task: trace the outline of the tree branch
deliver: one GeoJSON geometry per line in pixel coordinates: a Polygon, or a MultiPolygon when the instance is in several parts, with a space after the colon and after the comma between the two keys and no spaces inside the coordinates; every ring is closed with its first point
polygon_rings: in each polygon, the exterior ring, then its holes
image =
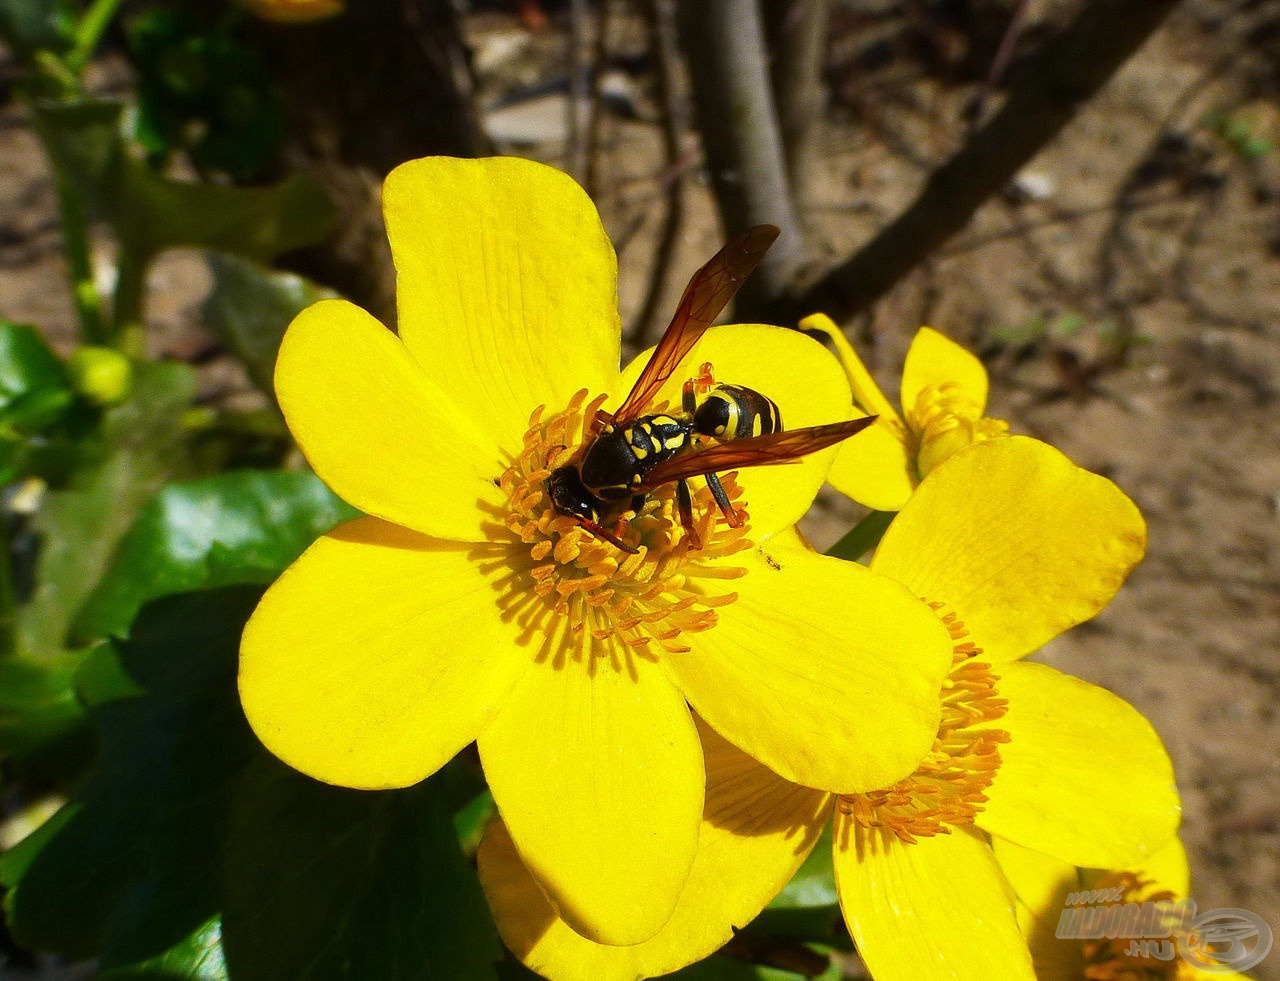
{"type": "Polygon", "coordinates": [[[804,255],[803,235],[789,184],[779,126],[770,86],[764,30],[758,0],[706,0],[702,3],[681,4],[683,38],[704,149],[726,235],[757,224],[772,223],[783,229],[781,237],[738,296],[749,307],[782,294],[791,283],[804,255]]]}
{"type": "Polygon", "coordinates": [[[1039,152],[1147,39],[1173,9],[1179,0],[1091,0],[1070,24],[1027,68],[1002,109],[957,153],[930,176],[917,198],[899,217],[856,254],[827,273],[812,286],[783,298],[768,311],[778,322],[791,322],[818,309],[840,320],[865,310],[962,228],[985,201],[1005,187],[1017,171],[1039,152]]]}

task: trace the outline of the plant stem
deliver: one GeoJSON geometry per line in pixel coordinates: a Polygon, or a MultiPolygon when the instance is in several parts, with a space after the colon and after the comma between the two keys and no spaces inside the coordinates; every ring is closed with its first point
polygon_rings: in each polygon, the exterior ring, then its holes
{"type": "Polygon", "coordinates": [[[83,340],[89,344],[103,344],[108,340],[101,302],[94,279],[88,233],[85,203],[74,183],[59,167],[52,153],[45,152],[53,173],[58,202],[64,252],[72,296],[83,340]]]}
{"type": "Polygon", "coordinates": [[[150,264],[150,256],[122,241],[120,251],[113,305],[111,339],[114,346],[129,357],[138,358],[145,357],[143,321],[147,270],[150,264]]]}
{"type": "Polygon", "coordinates": [[[827,555],[856,562],[877,546],[897,512],[881,511],[871,511],[861,521],[826,552],[827,555]]]}
{"type": "Polygon", "coordinates": [[[98,44],[121,4],[122,0],[95,0],[78,23],[76,30],[74,46],[66,58],[66,63],[78,76],[88,63],[98,44]]]}

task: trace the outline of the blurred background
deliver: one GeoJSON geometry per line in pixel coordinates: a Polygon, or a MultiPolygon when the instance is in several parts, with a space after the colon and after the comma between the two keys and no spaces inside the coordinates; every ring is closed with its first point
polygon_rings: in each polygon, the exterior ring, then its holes
{"type": "MultiPolygon", "coordinates": [[[[783,237],[739,301],[734,319],[790,324],[819,309],[836,317],[891,395],[914,329],[927,323],[978,352],[992,373],[992,415],[1056,445],[1133,496],[1150,522],[1150,554],[1109,610],[1046,648],[1043,660],[1114,690],[1148,715],[1168,743],[1182,787],[1194,896],[1201,909],[1245,907],[1280,929],[1280,241],[1280,3],[1275,0],[577,0],[348,0],[345,9],[307,10],[308,0],[149,2],[109,3],[100,40],[80,67],[74,118],[41,109],[38,78],[18,33],[0,54],[0,316],[35,327],[59,355],[75,348],[98,296],[114,299],[101,339],[193,367],[195,424],[208,436],[197,472],[293,459],[266,385],[276,342],[291,313],[313,296],[339,292],[393,323],[393,278],[377,205],[381,178],[400,161],[425,154],[530,156],[570,171],[595,198],[620,257],[623,324],[632,351],[658,338],[688,277],[730,234],[759,221],[782,225],[783,237]],[[81,195],[84,268],[64,245],[65,214],[78,200],[54,179],[51,158],[94,183],[93,161],[65,160],[68,146],[88,147],[104,121],[126,133],[132,199],[101,187],[81,195]],[[183,198],[189,187],[259,191],[257,198],[183,198]]],[[[82,561],[103,564],[159,474],[83,542],[82,561]]],[[[855,505],[827,493],[807,522],[815,543],[826,548],[860,515],[855,505]]],[[[12,29],[41,2],[4,0],[0,13],[12,29]]],[[[1274,955],[1252,975],[1280,979],[1274,955]]]]}

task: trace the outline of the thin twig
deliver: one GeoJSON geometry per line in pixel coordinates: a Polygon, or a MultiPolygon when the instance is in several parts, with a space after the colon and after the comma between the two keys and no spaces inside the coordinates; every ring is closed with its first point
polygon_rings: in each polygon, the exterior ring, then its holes
{"type": "Polygon", "coordinates": [[[656,312],[669,277],[671,263],[685,213],[684,186],[688,168],[679,167],[683,155],[682,142],[688,127],[688,114],[684,100],[680,96],[680,65],[677,17],[675,0],[648,0],[647,9],[651,34],[651,45],[658,62],[658,92],[662,110],[662,132],[665,166],[670,177],[666,182],[666,208],[649,272],[644,299],[634,320],[633,333],[642,343],[655,327],[656,312]]]}
{"type": "Polygon", "coordinates": [[[686,52],[701,135],[720,215],[727,232],[735,233],[755,224],[772,223],[782,228],[781,236],[739,295],[739,307],[757,308],[788,289],[804,257],[804,237],[788,179],[780,129],[770,87],[764,30],[757,0],[706,0],[681,5],[681,33],[686,52]]]}
{"type": "Polygon", "coordinates": [[[584,187],[592,198],[596,198],[598,194],[601,136],[604,114],[604,80],[608,63],[608,46],[611,5],[610,0],[598,0],[596,21],[590,70],[590,97],[587,116],[584,187]]]}
{"type": "Polygon", "coordinates": [[[588,78],[583,66],[582,55],[586,40],[586,23],[588,16],[586,0],[570,0],[569,6],[570,26],[567,43],[568,48],[569,96],[566,104],[568,144],[566,154],[567,170],[580,182],[585,181],[586,161],[586,146],[583,137],[582,121],[588,102],[588,78]]]}
{"type": "Polygon", "coordinates": [[[1092,0],[1057,38],[1048,44],[997,114],[956,154],[931,175],[911,206],[869,243],[808,288],[786,297],[769,311],[773,318],[786,322],[820,309],[842,321],[870,306],[964,226],[983,203],[1007,185],[1017,171],[1036,155],[1149,37],[1175,7],[1178,0],[1092,0]]]}

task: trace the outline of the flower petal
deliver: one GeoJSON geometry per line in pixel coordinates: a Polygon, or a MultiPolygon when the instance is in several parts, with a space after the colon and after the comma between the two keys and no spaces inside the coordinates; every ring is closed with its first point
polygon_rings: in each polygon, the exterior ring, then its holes
{"type": "MultiPolygon", "coordinates": [[[[792,429],[841,421],[852,418],[848,385],[838,363],[819,343],[795,331],[767,325],[726,325],[709,329],[658,395],[657,401],[666,400],[673,409],[680,406],[681,388],[703,362],[712,362],[717,381],[751,388],[770,398],[778,405],[785,428],[792,429]]],[[[739,479],[750,516],[753,538],[762,538],[795,523],[807,511],[826,477],[837,450],[834,446],[788,464],[743,469],[739,479]]],[[[615,390],[620,398],[628,392],[653,352],[646,351],[625,368],[615,390]]]]}
{"type": "Polygon", "coordinates": [[[903,423],[894,407],[884,394],[841,329],[826,314],[814,314],[802,319],[799,324],[801,329],[821,332],[830,338],[845,369],[855,404],[869,414],[878,415],[896,431],[903,432],[903,423]]]}
{"type": "Polygon", "coordinates": [[[965,348],[929,327],[920,327],[908,351],[904,366],[900,399],[905,414],[910,415],[920,393],[932,385],[950,384],[981,411],[986,408],[989,383],[986,369],[977,357],[965,348]]]}
{"type": "Polygon", "coordinates": [[[640,944],[620,947],[595,944],[576,933],[558,916],[521,861],[502,822],[496,820],[487,831],[478,856],[480,878],[504,941],[528,967],[558,981],[623,981],[664,975],[708,956],[731,938],[735,928],[744,927],[787,882],[816,843],[831,806],[828,795],[787,783],[704,727],[700,726],[706,756],[707,797],[694,864],[673,916],[656,936],[640,944]]]}
{"type": "Polygon", "coordinates": [[[474,738],[532,659],[518,647],[516,630],[502,621],[494,598],[504,563],[476,561],[477,548],[431,539],[375,518],[358,518],[320,538],[268,590],[243,632],[238,686],[247,718],[264,745],[288,764],[324,782],[357,788],[377,789],[409,786],[429,776],[474,738]]]}
{"type": "Polygon", "coordinates": [[[865,829],[837,811],[834,864],[841,907],[861,957],[877,981],[957,981],[961,979],[1015,981],[1034,981],[1030,955],[1015,916],[1013,896],[986,841],[970,829],[956,828],[951,834],[922,838],[909,846],[884,829],[865,829]]]}
{"type": "Polygon", "coordinates": [[[615,255],[591,200],[570,177],[550,167],[520,158],[459,159],[434,157],[404,163],[387,177],[383,195],[384,214],[397,271],[398,330],[409,348],[451,399],[504,447],[517,448],[532,410],[542,403],[559,410],[579,388],[602,393],[617,373],[620,340],[615,255]]]}
{"type": "Polygon", "coordinates": [[[684,635],[693,651],[667,657],[663,663],[699,714],[722,735],[789,781],[834,792],[857,792],[889,785],[912,771],[933,744],[940,716],[940,688],[951,661],[951,639],[931,611],[896,583],[854,564],[771,542],[763,548],[731,556],[726,562],[747,569],[734,583],[739,599],[719,611],[719,624],[704,632],[684,635]]]}
{"type": "MultiPolygon", "coordinates": [[[[1013,889],[1018,901],[1019,922],[1030,940],[1035,934],[1045,932],[1052,938],[1070,893],[1083,889],[1079,868],[1052,856],[1020,845],[999,836],[992,836],[991,846],[1003,873],[1013,889]]],[[[1033,959],[1040,961],[1033,942],[1033,959]]]]}
{"type": "Polygon", "coordinates": [[[828,482],[839,491],[860,504],[878,511],[897,511],[901,509],[916,486],[913,478],[914,464],[901,433],[880,419],[872,426],[842,444],[828,476],[828,482]]]}
{"type": "Polygon", "coordinates": [[[485,541],[486,511],[503,504],[493,481],[502,471],[496,442],[485,438],[423,371],[398,338],[367,313],[344,300],[324,300],[306,309],[291,323],[282,343],[275,371],[276,392],[291,432],[318,475],[342,498],[364,511],[427,534],[464,541],[485,541]]]}
{"type": "Polygon", "coordinates": [[[993,438],[964,448],[925,478],[889,528],[870,566],[906,584],[920,597],[946,604],[965,624],[986,660],[998,664],[1022,657],[1069,628],[1092,617],[1108,603],[1145,550],[1145,524],[1136,507],[1111,481],[1079,468],[1053,447],[1025,436],[993,438]]]}
{"type": "Polygon", "coordinates": [[[693,862],[704,791],[702,755],[696,729],[685,702],[655,664],[637,656],[618,667],[606,656],[565,659],[566,638],[528,673],[496,719],[483,732],[478,742],[485,773],[503,818],[524,861],[565,920],[578,932],[599,943],[634,944],[651,938],[670,917],[693,862]]]}
{"type": "Polygon", "coordinates": [[[996,690],[1008,701],[1008,713],[997,723],[1010,734],[1010,742],[1001,747],[1001,765],[988,794],[989,801],[976,820],[985,830],[1078,866],[1121,869],[1140,861],[1175,836],[1181,809],[1170,760],[1151,724],[1130,705],[1110,692],[1041,664],[1021,663],[1002,667],[996,690]]]}

